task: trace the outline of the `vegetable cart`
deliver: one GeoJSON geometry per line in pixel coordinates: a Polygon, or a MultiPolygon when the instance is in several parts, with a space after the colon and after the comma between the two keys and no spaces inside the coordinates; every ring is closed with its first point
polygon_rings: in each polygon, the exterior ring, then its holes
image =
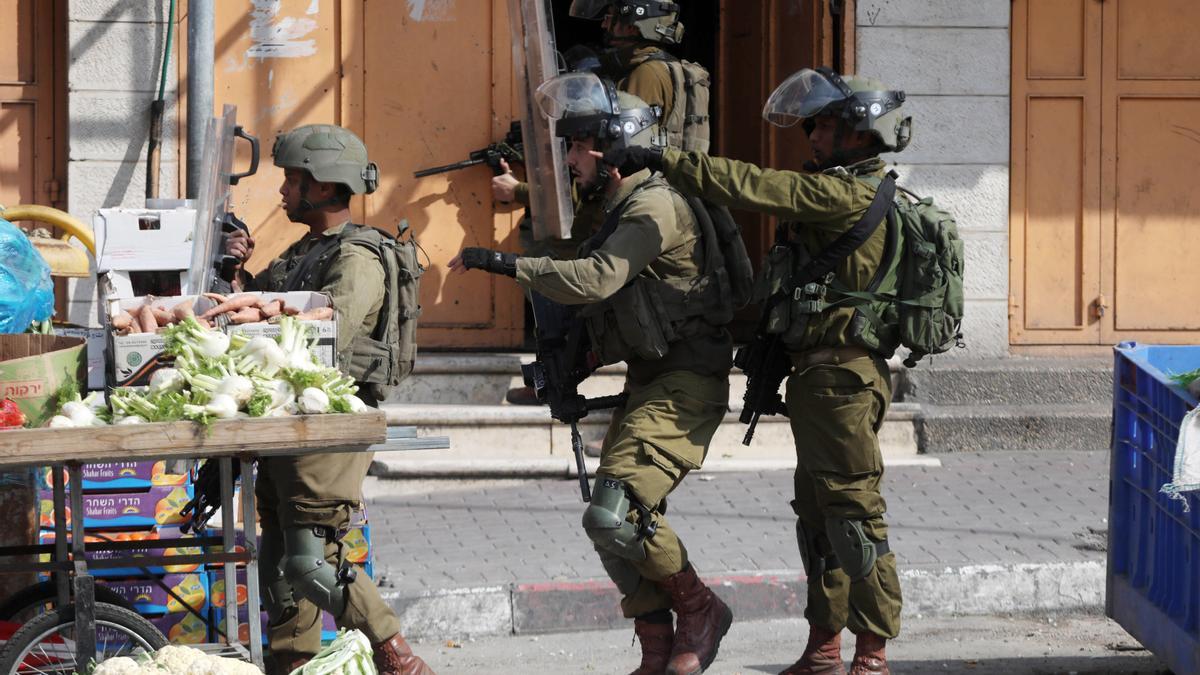
{"type": "Polygon", "coordinates": [[[233,653],[262,667],[262,641],[255,537],[247,535],[244,544],[235,541],[233,462],[240,463],[242,486],[241,514],[247,534],[256,531],[253,463],[256,457],[336,452],[448,448],[446,438],[417,438],[415,427],[387,427],[385,413],[375,410],[361,413],[222,420],[205,427],[192,422],[180,422],[98,427],[0,431],[0,471],[52,465],[55,539],[51,544],[0,547],[0,573],[51,572],[55,581],[16,594],[41,611],[10,636],[0,656],[0,672],[85,672],[87,664],[115,656],[158,649],[167,643],[156,627],[134,612],[100,597],[89,569],[198,564],[222,564],[227,589],[236,588],[236,566],[245,565],[246,575],[249,645],[239,644],[237,593],[225,593],[224,645],[206,645],[206,650],[233,653]],[[161,556],[88,559],[87,553],[130,551],[147,546],[145,541],[87,541],[84,535],[82,465],[110,461],[191,459],[214,459],[219,462],[222,516],[219,535],[155,540],[152,546],[166,549],[161,556]],[[12,556],[49,555],[49,562],[11,561],[12,556]],[[67,507],[73,515],[68,528],[67,507]],[[184,546],[193,551],[171,551],[184,546]]]}

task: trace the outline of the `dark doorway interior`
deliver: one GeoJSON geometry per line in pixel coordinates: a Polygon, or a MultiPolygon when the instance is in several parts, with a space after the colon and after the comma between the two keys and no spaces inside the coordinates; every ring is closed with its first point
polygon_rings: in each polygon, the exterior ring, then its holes
{"type": "MultiPolygon", "coordinates": [[[[685,25],[684,43],[667,50],[681,58],[701,64],[709,71],[715,81],[721,76],[718,72],[719,0],[689,0],[681,3],[681,20],[685,25]]],[[[581,43],[596,50],[602,49],[602,33],[600,22],[573,18],[569,14],[570,0],[551,0],[556,38],[560,52],[581,43]]],[[[715,105],[710,112],[713,116],[714,129],[719,120],[715,119],[719,112],[715,105]]]]}

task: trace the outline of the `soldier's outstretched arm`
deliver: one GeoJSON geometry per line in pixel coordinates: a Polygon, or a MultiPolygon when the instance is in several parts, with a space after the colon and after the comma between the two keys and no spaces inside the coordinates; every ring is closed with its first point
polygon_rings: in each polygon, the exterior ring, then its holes
{"type": "Polygon", "coordinates": [[[665,178],[678,189],[730,208],[763,212],[788,220],[799,221],[811,226],[819,226],[826,223],[839,225],[864,210],[869,203],[872,190],[851,177],[821,174],[806,174],[792,171],[761,168],[751,163],[668,148],[663,153],[661,170],[665,178]]]}

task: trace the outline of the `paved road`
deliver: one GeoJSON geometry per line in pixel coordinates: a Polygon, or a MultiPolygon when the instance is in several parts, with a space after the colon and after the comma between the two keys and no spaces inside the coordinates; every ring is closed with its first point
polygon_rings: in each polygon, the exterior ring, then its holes
{"type": "MultiPolygon", "coordinates": [[[[938,569],[967,565],[1103,561],[1104,533],[1107,527],[1108,453],[1056,451],[944,455],[940,467],[892,467],[885,477],[892,545],[902,567],[938,569]]],[[[604,573],[578,523],[583,509],[576,482],[570,480],[416,481],[369,478],[366,490],[378,573],[386,586],[401,594],[527,582],[567,582],[603,578],[604,573]]],[[[668,515],[703,575],[797,570],[800,566],[790,508],[791,472],[776,471],[746,474],[692,474],[670,499],[668,515]]]]}

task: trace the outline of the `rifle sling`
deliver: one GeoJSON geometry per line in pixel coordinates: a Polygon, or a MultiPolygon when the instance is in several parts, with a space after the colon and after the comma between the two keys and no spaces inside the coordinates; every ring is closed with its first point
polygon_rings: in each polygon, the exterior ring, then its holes
{"type": "Polygon", "coordinates": [[[896,187],[893,172],[889,172],[881,182],[867,210],[854,226],[840,235],[835,241],[810,260],[797,276],[792,290],[824,277],[868,240],[886,218],[893,205],[896,187]]]}

